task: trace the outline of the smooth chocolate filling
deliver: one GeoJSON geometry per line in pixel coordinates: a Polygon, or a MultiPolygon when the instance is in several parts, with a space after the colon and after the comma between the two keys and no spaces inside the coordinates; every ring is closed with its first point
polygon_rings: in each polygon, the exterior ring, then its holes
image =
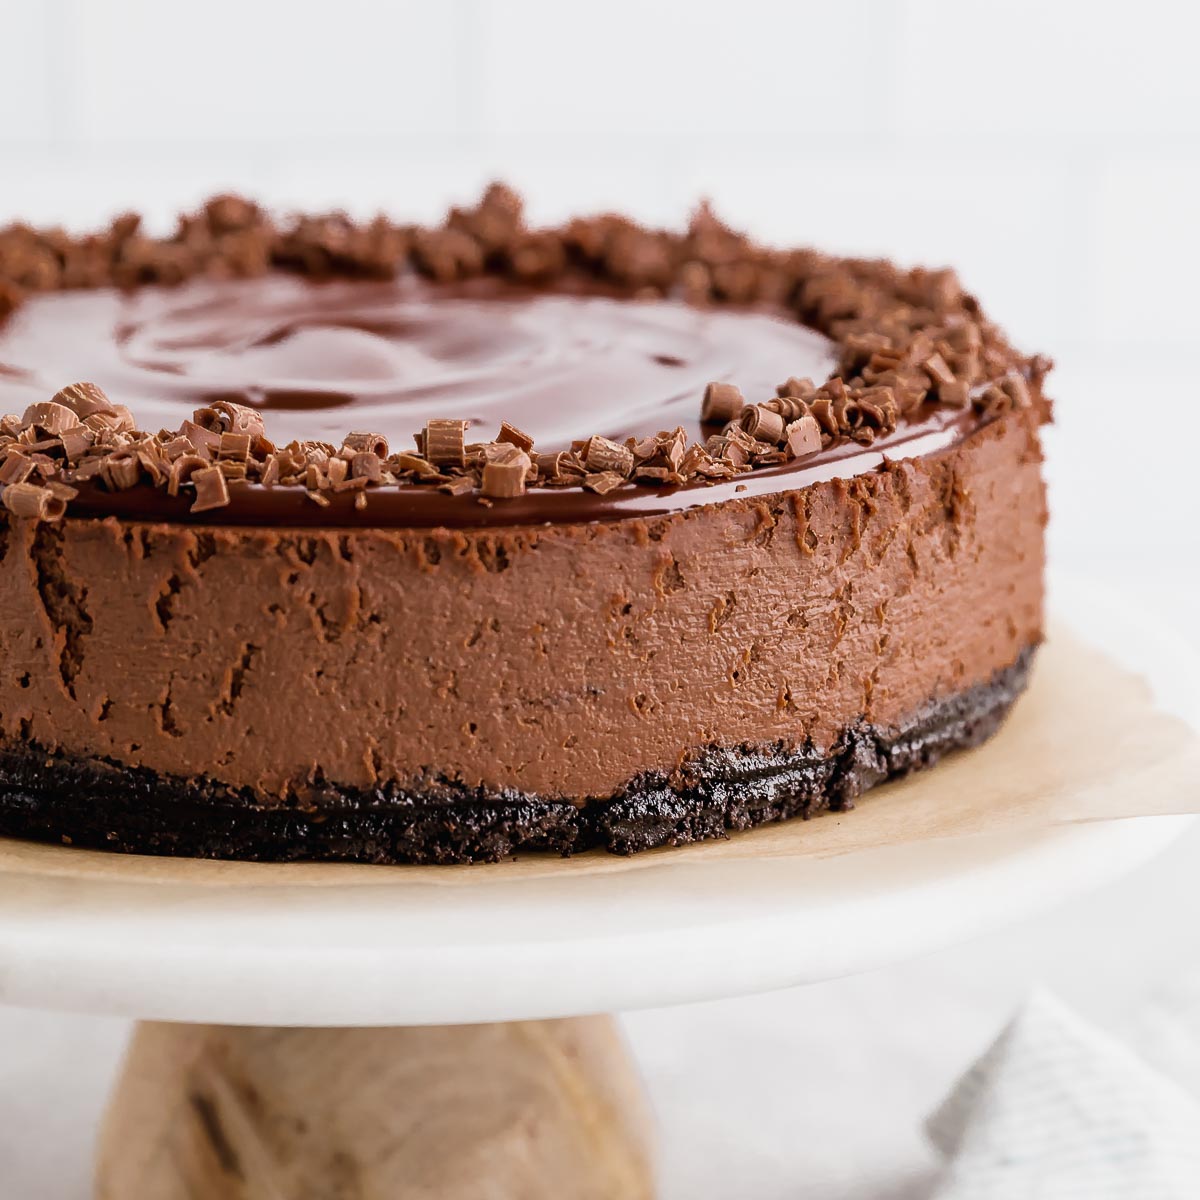
{"type": "Polygon", "coordinates": [[[930,702],[897,727],[879,728],[863,721],[846,728],[830,752],[780,746],[709,748],[689,764],[683,780],[658,773],[640,775],[611,796],[574,803],[519,792],[469,788],[443,778],[417,790],[396,785],[365,790],[323,783],[305,807],[263,805],[246,789],[234,789],[203,777],[181,778],[109,762],[44,751],[35,744],[11,742],[0,749],[0,834],[129,853],[271,861],[314,859],[376,863],[465,863],[500,860],[524,851],[551,851],[565,855],[597,847],[619,854],[719,837],[764,823],[851,809],[856,797],[877,784],[933,765],[946,753],[982,743],[996,731],[1027,683],[1035,648],[1028,645],[1013,663],[975,687],[930,702]]]}

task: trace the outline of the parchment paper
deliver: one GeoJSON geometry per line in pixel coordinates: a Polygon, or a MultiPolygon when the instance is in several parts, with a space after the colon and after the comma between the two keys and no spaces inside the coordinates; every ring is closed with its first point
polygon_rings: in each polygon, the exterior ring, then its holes
{"type": "Polygon", "coordinates": [[[875,788],[859,799],[855,811],[765,826],[721,840],[649,852],[623,858],[595,850],[569,859],[533,853],[505,863],[459,867],[368,866],[349,864],[252,864],[118,855],[0,839],[0,871],[134,881],[275,886],[495,882],[543,876],[644,869],[662,863],[762,857],[818,858],[908,842],[1126,817],[1200,812],[1200,738],[1184,720],[1156,708],[1147,683],[1057,625],[1037,656],[1031,684],[1000,732],[984,746],[946,758],[934,769],[875,788]]]}

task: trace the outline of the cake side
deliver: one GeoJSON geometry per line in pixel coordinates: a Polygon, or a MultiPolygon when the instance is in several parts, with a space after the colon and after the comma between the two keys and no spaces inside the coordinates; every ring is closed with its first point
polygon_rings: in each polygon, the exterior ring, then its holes
{"type": "Polygon", "coordinates": [[[0,686],[0,832],[72,838],[130,848],[259,857],[360,857],[375,861],[492,858],[525,846],[641,848],[846,803],[858,789],[989,733],[1021,687],[1029,654],[1041,637],[1044,500],[1035,412],[1008,412],[948,450],[779,496],[739,499],[648,520],[490,530],[294,530],[203,527],[69,518],[57,525],[12,521],[2,528],[0,639],[10,669],[0,686]],[[323,839],[314,827],[347,820],[361,813],[361,831],[323,839]],[[221,841],[231,804],[255,818],[221,841]],[[146,843],[148,813],[171,823],[146,843]],[[736,777],[743,805],[721,791],[736,777]]]}
{"type": "Polygon", "coordinates": [[[946,753],[978,745],[995,733],[1027,682],[1034,649],[1030,647],[985,684],[932,703],[900,727],[884,730],[861,724],[848,729],[824,755],[810,747],[738,747],[696,755],[684,783],[657,772],[638,777],[610,797],[581,804],[429,780],[423,788],[329,789],[323,801],[308,808],[261,804],[252,794],[199,778],[187,779],[44,751],[36,743],[0,748],[0,829],[9,836],[129,853],[267,861],[323,860],[368,863],[460,864],[498,861],[524,851],[551,851],[566,855],[598,847],[620,855],[709,839],[770,822],[853,808],[855,798],[877,784],[935,765],[946,753]]]}
{"type": "Polygon", "coordinates": [[[991,734],[1022,687],[1041,632],[1044,500],[1037,427],[1051,415],[1042,385],[1050,361],[1016,351],[951,273],[758,245],[700,208],[684,232],[652,230],[613,215],[530,229],[515,193],[498,186],[430,230],[333,214],[280,221],[251,202],[222,196],[157,238],[129,215],[88,236],[16,225],[0,231],[0,458],[0,805],[0,831],[130,850],[238,856],[465,862],[534,847],[631,851],[851,804],[858,792],[991,734]]]}

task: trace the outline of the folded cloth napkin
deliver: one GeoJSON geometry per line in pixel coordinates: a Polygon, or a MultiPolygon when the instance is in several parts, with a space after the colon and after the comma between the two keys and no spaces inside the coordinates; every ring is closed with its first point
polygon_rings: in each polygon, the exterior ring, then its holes
{"type": "MultiPolygon", "coordinates": [[[[926,1126],[929,1136],[946,1161],[930,1200],[1197,1200],[1200,1196],[1200,1100],[1185,1088],[1193,1071],[1164,1075],[1112,1036],[1095,1028],[1047,993],[1034,993],[993,1045],[964,1076],[926,1126]]],[[[1161,1019],[1146,1023],[1144,1032],[1155,1030],[1153,1059],[1200,1064],[1200,1010],[1163,1003],[1172,1015],[1167,1036],[1161,1019]]]]}

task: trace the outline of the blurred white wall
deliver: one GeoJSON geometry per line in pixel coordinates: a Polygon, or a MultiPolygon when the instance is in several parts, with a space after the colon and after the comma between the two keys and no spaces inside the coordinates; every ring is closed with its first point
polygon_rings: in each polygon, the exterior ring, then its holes
{"type": "Polygon", "coordinates": [[[282,206],[340,206],[430,218],[499,175],[524,190],[537,219],[607,206],[674,223],[704,194],[732,221],[769,239],[955,266],[1020,344],[1058,358],[1059,427],[1052,439],[1056,557],[1096,571],[1140,569],[1180,542],[1199,558],[1193,441],[1180,437],[1194,419],[1200,389],[1183,378],[1197,364],[1200,266],[1200,9],[1184,0],[1006,0],[737,0],[470,0],[210,1],[185,5],[159,0],[0,0],[0,216],[82,225],[134,205],[160,220],[216,188],[241,188],[282,206]],[[1147,522],[1137,489],[1172,479],[1160,516],[1147,522]]]}

